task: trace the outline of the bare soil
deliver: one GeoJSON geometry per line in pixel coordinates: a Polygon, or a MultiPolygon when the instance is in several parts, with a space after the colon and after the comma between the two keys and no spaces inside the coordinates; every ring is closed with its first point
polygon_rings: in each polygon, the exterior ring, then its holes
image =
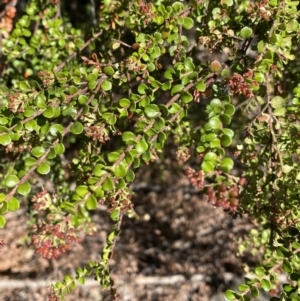
{"type": "MultiPolygon", "coordinates": [[[[142,300],[147,301],[153,300],[192,301],[223,300],[222,292],[237,282],[244,272],[243,263],[252,265],[256,259],[249,255],[242,258],[237,256],[237,246],[235,241],[249,232],[253,225],[246,219],[233,219],[220,208],[213,208],[200,193],[195,190],[181,172],[167,172],[163,169],[167,166],[157,165],[149,172],[142,172],[138,175],[133,188],[136,194],[133,199],[140,220],[124,218],[122,226],[122,232],[115,249],[111,265],[113,278],[122,300],[138,301],[142,300]]],[[[0,230],[0,238],[5,239],[7,245],[0,251],[0,300],[6,301],[47,300],[48,285],[62,279],[68,273],[74,274],[77,267],[86,265],[92,260],[99,260],[102,248],[111,224],[106,209],[100,206],[92,215],[98,231],[95,236],[85,236],[82,243],[57,260],[47,260],[35,255],[28,236],[29,227],[27,220],[25,201],[20,210],[6,215],[7,223],[5,229],[0,230]]],[[[109,300],[109,292],[103,291],[93,279],[88,279],[84,286],[78,286],[66,300],[98,301],[109,300]]]]}

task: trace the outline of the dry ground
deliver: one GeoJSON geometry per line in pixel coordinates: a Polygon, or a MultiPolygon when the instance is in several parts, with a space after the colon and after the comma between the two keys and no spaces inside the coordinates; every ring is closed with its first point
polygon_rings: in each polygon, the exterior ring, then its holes
{"type": "MultiPolygon", "coordinates": [[[[223,300],[222,292],[238,280],[243,273],[243,261],[251,265],[252,257],[240,258],[236,255],[237,251],[235,239],[244,235],[252,228],[251,223],[245,219],[234,220],[219,208],[214,208],[206,202],[205,198],[191,187],[183,173],[161,172],[162,166],[157,165],[149,174],[145,173],[137,177],[145,182],[136,182],[133,187],[136,193],[133,201],[140,220],[125,218],[122,225],[122,232],[115,249],[112,265],[113,276],[122,300],[139,301],[168,301],[192,301],[223,300]],[[157,171],[160,176],[156,177],[157,171]]],[[[82,266],[92,260],[98,260],[110,223],[105,208],[102,207],[92,214],[98,230],[96,236],[85,236],[82,244],[77,246],[57,261],[49,261],[33,254],[34,250],[28,242],[27,232],[29,228],[27,224],[26,207],[24,204],[18,212],[7,214],[7,225],[0,233],[0,237],[5,239],[8,245],[0,252],[0,300],[4,301],[47,300],[48,285],[56,280],[61,280],[66,273],[74,273],[76,267],[82,266]]],[[[98,301],[110,299],[108,293],[102,291],[94,280],[90,278],[84,286],[77,288],[66,300],[98,301]]]]}

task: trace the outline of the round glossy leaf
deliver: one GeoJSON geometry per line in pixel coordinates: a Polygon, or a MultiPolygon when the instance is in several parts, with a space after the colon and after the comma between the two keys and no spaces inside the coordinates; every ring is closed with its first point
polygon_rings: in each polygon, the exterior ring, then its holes
{"type": "Polygon", "coordinates": [[[203,161],[201,165],[201,168],[204,172],[209,173],[213,171],[214,171],[215,166],[213,164],[211,161],[203,161]]]}
{"type": "Polygon", "coordinates": [[[183,20],[182,26],[187,30],[191,29],[194,25],[194,22],[192,18],[188,17],[184,17],[183,20]]]}
{"type": "Polygon", "coordinates": [[[225,293],[225,295],[226,299],[231,301],[232,300],[236,299],[236,294],[235,292],[231,290],[227,290],[225,293]]]}
{"type": "Polygon", "coordinates": [[[60,143],[56,145],[55,144],[54,149],[56,154],[59,155],[63,154],[65,151],[65,147],[63,143],[60,143]]]}
{"type": "Polygon", "coordinates": [[[90,90],[94,90],[96,88],[97,84],[96,80],[90,80],[88,83],[88,87],[90,90]]]}
{"type": "Polygon", "coordinates": [[[133,171],[130,169],[127,171],[127,173],[125,177],[126,182],[131,182],[135,179],[135,175],[133,171]]]}
{"type": "Polygon", "coordinates": [[[126,142],[126,144],[133,144],[131,143],[135,141],[134,140],[136,137],[134,133],[130,132],[123,132],[122,137],[122,141],[126,142]]]}
{"type": "Polygon", "coordinates": [[[252,29],[248,27],[244,27],[241,31],[240,34],[242,38],[246,39],[251,37],[253,33],[252,29]]]}
{"type": "Polygon", "coordinates": [[[112,83],[110,81],[106,80],[105,80],[101,83],[101,87],[104,91],[108,91],[112,89],[112,83]]]}
{"type": "Polygon", "coordinates": [[[47,118],[52,118],[54,115],[54,109],[52,107],[48,107],[43,113],[43,116],[47,118]]]}
{"type": "Polygon", "coordinates": [[[122,178],[127,174],[127,170],[125,166],[121,164],[118,164],[115,168],[114,172],[115,176],[120,177],[118,178],[122,178]]]}
{"type": "Polygon", "coordinates": [[[232,169],[234,165],[234,163],[232,159],[230,158],[223,158],[220,165],[220,169],[224,172],[229,173],[232,169]]]}
{"type": "Polygon", "coordinates": [[[71,126],[70,130],[73,134],[77,135],[82,133],[84,128],[81,122],[77,121],[71,126]]]}
{"type": "Polygon", "coordinates": [[[233,116],[235,112],[235,107],[231,104],[226,104],[224,108],[225,108],[225,109],[224,113],[228,115],[229,116],[233,116]]]}
{"type": "Polygon", "coordinates": [[[233,138],[234,134],[233,130],[227,128],[223,128],[222,130],[224,134],[228,135],[229,137],[233,138]]]}
{"type": "Polygon", "coordinates": [[[108,172],[103,169],[103,165],[101,164],[96,164],[94,168],[93,169],[93,173],[96,177],[100,177],[104,175],[104,174],[108,172]]]}
{"type": "Polygon", "coordinates": [[[36,157],[38,158],[42,156],[43,154],[44,156],[45,151],[44,147],[38,146],[36,147],[35,147],[31,150],[31,154],[36,157]]]}
{"type": "Polygon", "coordinates": [[[77,186],[75,190],[76,194],[80,196],[80,197],[84,197],[88,192],[88,187],[84,185],[81,185],[77,186]]]}
{"type": "Polygon", "coordinates": [[[19,209],[20,205],[19,201],[16,198],[12,197],[8,202],[8,210],[13,211],[15,211],[19,209]]]}
{"type": "Polygon", "coordinates": [[[107,154],[109,163],[110,162],[114,162],[117,161],[120,157],[120,153],[116,152],[112,152],[107,154]]]}
{"type": "Polygon", "coordinates": [[[97,207],[97,200],[94,195],[91,194],[88,198],[86,202],[86,206],[88,210],[95,210],[97,207]]]}
{"type": "Polygon", "coordinates": [[[145,113],[147,117],[151,118],[155,118],[160,112],[159,108],[158,106],[154,104],[151,104],[145,107],[145,113]]]}
{"type": "Polygon", "coordinates": [[[38,128],[37,121],[35,120],[31,120],[27,122],[26,122],[24,126],[28,131],[33,131],[38,128]]]}
{"type": "Polygon", "coordinates": [[[64,127],[59,124],[55,124],[51,126],[49,130],[49,131],[53,136],[57,136],[57,132],[58,133],[62,134],[64,130],[64,127]]]}
{"type": "Polygon", "coordinates": [[[29,192],[30,194],[31,189],[31,185],[27,182],[25,183],[24,183],[18,187],[17,192],[22,195],[24,196],[28,194],[29,192]]]}
{"type": "Polygon", "coordinates": [[[222,107],[222,103],[221,100],[220,100],[216,98],[212,100],[211,101],[209,105],[209,106],[213,108],[218,107],[222,107]]]}
{"type": "Polygon", "coordinates": [[[87,103],[88,99],[89,98],[85,95],[80,95],[78,98],[78,100],[79,104],[83,104],[87,103]]]}
{"type": "Polygon", "coordinates": [[[1,134],[0,137],[0,144],[4,146],[6,146],[11,143],[11,139],[12,140],[9,134],[1,134]]]}
{"type": "Polygon", "coordinates": [[[222,127],[222,123],[218,117],[214,117],[210,119],[208,123],[209,123],[210,127],[213,129],[220,129],[222,127]]]}
{"type": "Polygon", "coordinates": [[[262,280],[261,281],[261,287],[266,291],[270,291],[270,290],[272,287],[272,285],[268,279],[264,279],[262,280]]]}
{"type": "Polygon", "coordinates": [[[119,103],[122,108],[130,106],[131,103],[129,99],[123,98],[119,101],[119,103]]]}
{"type": "Polygon", "coordinates": [[[48,163],[42,163],[38,166],[37,171],[38,173],[44,175],[48,174],[50,171],[50,167],[48,163]]]}
{"type": "Polygon", "coordinates": [[[181,99],[183,103],[188,103],[192,101],[193,99],[193,98],[192,94],[189,93],[185,91],[182,91],[181,95],[181,99]]]}
{"type": "Polygon", "coordinates": [[[228,125],[231,123],[231,118],[230,116],[226,114],[222,114],[220,117],[221,120],[223,124],[228,125]]]}
{"type": "Polygon", "coordinates": [[[203,161],[211,161],[216,162],[217,160],[217,155],[213,152],[210,152],[206,153],[203,159],[205,160],[203,161]]]}
{"type": "Polygon", "coordinates": [[[147,141],[141,140],[139,141],[138,141],[135,147],[136,151],[139,153],[144,153],[148,148],[148,144],[145,142],[147,141]]]}
{"type": "Polygon", "coordinates": [[[111,76],[115,73],[113,68],[111,66],[107,66],[103,68],[104,73],[110,76],[111,76]]]}
{"type": "Polygon", "coordinates": [[[113,221],[118,221],[120,214],[120,210],[121,209],[117,208],[115,209],[111,212],[110,217],[113,221]]]}
{"type": "Polygon", "coordinates": [[[0,228],[4,228],[4,227],[6,223],[6,218],[5,220],[4,216],[0,215],[0,228]]]}
{"type": "Polygon", "coordinates": [[[138,88],[138,93],[144,95],[142,94],[146,94],[146,91],[148,87],[143,83],[139,85],[138,88]]]}
{"type": "Polygon", "coordinates": [[[115,187],[114,184],[113,180],[109,177],[107,177],[104,181],[102,187],[103,190],[106,191],[112,191],[114,188],[115,187]]]}
{"type": "Polygon", "coordinates": [[[199,82],[198,82],[195,87],[196,87],[197,90],[201,92],[204,92],[206,89],[206,85],[204,81],[203,80],[199,82]]]}
{"type": "Polygon", "coordinates": [[[185,88],[184,87],[182,84],[180,84],[173,86],[173,88],[171,90],[171,94],[172,96],[181,91],[185,88]]]}
{"type": "Polygon", "coordinates": [[[19,181],[19,178],[15,175],[10,175],[6,177],[5,182],[6,186],[10,188],[14,187],[15,186],[16,186],[19,181]]]}
{"type": "Polygon", "coordinates": [[[231,137],[227,135],[226,136],[225,134],[221,136],[221,143],[223,147],[227,147],[231,145],[232,141],[231,137]]]}

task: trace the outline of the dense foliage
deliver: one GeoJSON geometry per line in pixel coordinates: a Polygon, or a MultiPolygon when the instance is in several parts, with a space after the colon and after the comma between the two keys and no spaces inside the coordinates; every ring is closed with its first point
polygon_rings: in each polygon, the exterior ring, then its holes
{"type": "Polygon", "coordinates": [[[178,164],[187,167],[185,173],[197,188],[205,191],[212,206],[222,207],[234,217],[248,215],[256,220],[258,227],[252,234],[248,248],[265,247],[265,258],[252,277],[239,286],[239,292],[227,291],[226,298],[244,300],[258,297],[261,288],[269,292],[273,299],[299,300],[300,274],[297,270],[300,262],[300,253],[298,212],[300,179],[299,159],[300,71],[295,55],[299,49],[299,1],[275,0],[170,1],[103,0],[99,5],[82,4],[87,21],[74,20],[68,12],[67,3],[58,1],[30,0],[13,27],[12,21],[16,13],[13,0],[6,5],[0,25],[1,41],[0,116],[1,191],[0,196],[0,226],[4,228],[6,212],[18,210],[20,201],[25,198],[30,200],[28,209],[33,226],[32,243],[37,253],[47,258],[57,258],[79,241],[78,232],[94,230],[89,213],[100,204],[105,204],[114,224],[107,238],[100,262],[92,262],[86,267],[78,267],[76,277],[67,275],[63,281],[54,285],[49,300],[58,300],[91,274],[105,288],[110,288],[113,299],[118,297],[110,276],[109,261],[120,230],[123,216],[136,217],[131,199],[130,183],[134,181],[136,170],[163,155],[168,141],[176,145],[178,164]],[[277,287],[277,273],[287,273],[287,283],[277,287]]]}

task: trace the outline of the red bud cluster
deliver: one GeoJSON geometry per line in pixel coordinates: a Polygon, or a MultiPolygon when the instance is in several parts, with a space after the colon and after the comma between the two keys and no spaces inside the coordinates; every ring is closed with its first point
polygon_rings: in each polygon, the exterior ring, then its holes
{"type": "Polygon", "coordinates": [[[203,171],[195,171],[195,170],[191,168],[187,168],[185,172],[185,173],[188,177],[191,184],[196,187],[200,190],[202,190],[204,186],[204,175],[203,171]]]}
{"type": "Polygon", "coordinates": [[[75,232],[74,228],[69,228],[61,223],[62,224],[50,225],[48,224],[40,226],[35,226],[35,231],[39,233],[32,236],[32,242],[36,249],[34,254],[41,254],[44,258],[49,259],[53,258],[58,259],[61,254],[66,252],[70,250],[72,244],[81,242],[80,238],[78,238],[75,232]],[[64,231],[60,230],[64,228],[64,231]]]}
{"type": "Polygon", "coordinates": [[[251,84],[250,84],[244,80],[246,79],[240,74],[236,74],[232,76],[231,76],[228,81],[228,85],[230,88],[233,94],[241,94],[245,96],[246,98],[250,98],[254,96],[254,93],[253,95],[251,84]]]}
{"type": "Polygon", "coordinates": [[[105,130],[105,125],[97,126],[99,125],[92,125],[94,126],[90,126],[87,131],[86,134],[94,140],[96,140],[103,144],[105,144],[106,141],[110,140],[109,135],[106,129],[105,130]]]}

